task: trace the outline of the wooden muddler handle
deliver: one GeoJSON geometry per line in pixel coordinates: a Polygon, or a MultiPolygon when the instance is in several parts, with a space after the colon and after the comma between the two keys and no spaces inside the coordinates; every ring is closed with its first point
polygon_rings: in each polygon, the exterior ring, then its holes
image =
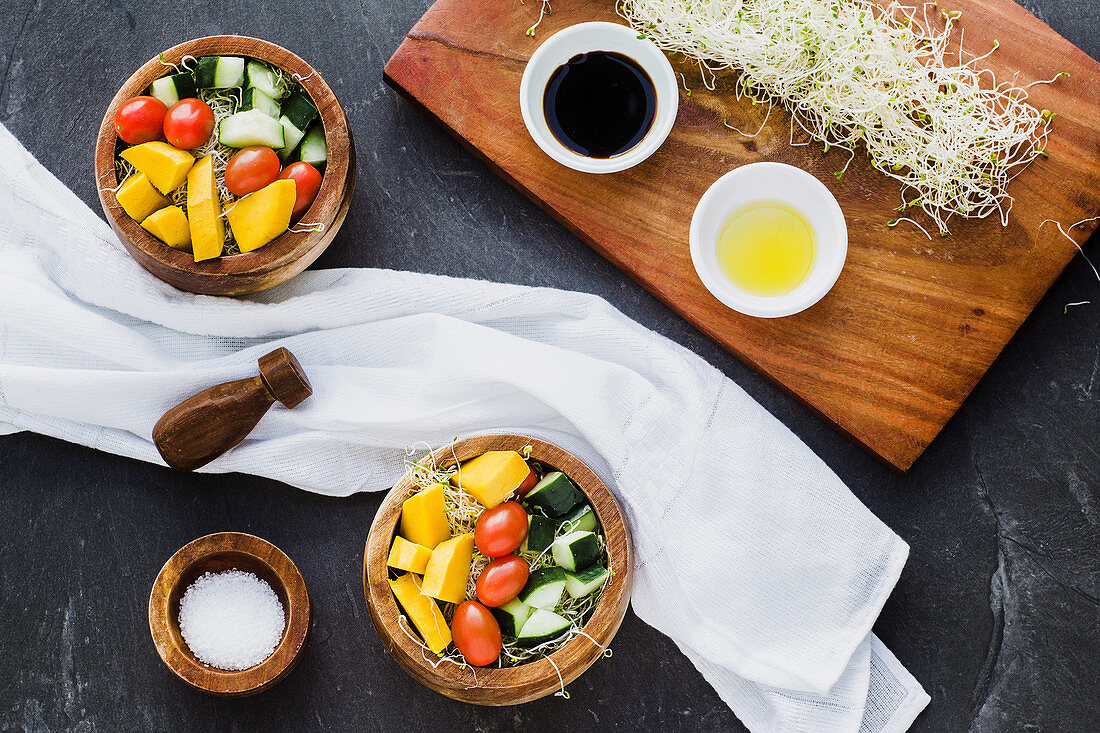
{"type": "Polygon", "coordinates": [[[240,443],[251,431],[276,400],[288,408],[295,407],[312,394],[312,388],[297,359],[285,348],[279,348],[258,359],[260,375],[254,377],[219,384],[189,398],[167,411],[155,424],[152,435],[155,444],[165,462],[172,468],[187,471],[194,470],[208,463],[240,443]]]}

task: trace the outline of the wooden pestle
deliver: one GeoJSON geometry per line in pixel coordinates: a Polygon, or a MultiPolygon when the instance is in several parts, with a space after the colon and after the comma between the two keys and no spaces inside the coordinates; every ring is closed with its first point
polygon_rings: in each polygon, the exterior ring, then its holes
{"type": "Polygon", "coordinates": [[[251,431],[276,400],[288,408],[295,407],[312,394],[312,388],[297,359],[285,348],[279,348],[258,359],[260,375],[220,384],[194,395],[168,410],[155,424],[152,435],[154,443],[166,463],[173,468],[185,471],[194,470],[208,463],[240,443],[251,431]]]}

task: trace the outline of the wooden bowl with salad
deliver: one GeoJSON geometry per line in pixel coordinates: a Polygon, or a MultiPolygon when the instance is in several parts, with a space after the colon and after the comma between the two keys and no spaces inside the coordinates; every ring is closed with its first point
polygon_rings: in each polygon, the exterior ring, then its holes
{"type": "Polygon", "coordinates": [[[95,170],[100,199],[106,217],[125,247],[146,270],[180,289],[206,294],[239,295],[267,289],[287,281],[316,260],[334,238],[348,211],[355,178],[354,147],[345,112],[327,82],[303,59],[275,44],[243,36],[211,36],[178,44],[146,62],[123,85],[105,112],[96,144],[95,170]]]}
{"type": "Polygon", "coordinates": [[[627,610],[632,582],[632,551],[628,528],[615,497],[591,469],[572,454],[552,444],[520,435],[499,434],[463,439],[407,464],[406,475],[388,492],[370,528],[363,563],[364,589],[373,625],[387,650],[413,678],[435,691],[459,701],[483,705],[514,705],[562,691],[606,652],[627,610]]]}

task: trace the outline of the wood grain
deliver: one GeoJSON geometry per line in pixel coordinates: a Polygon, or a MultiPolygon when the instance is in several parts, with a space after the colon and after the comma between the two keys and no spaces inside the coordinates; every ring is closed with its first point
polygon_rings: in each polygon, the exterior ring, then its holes
{"type": "MultiPolygon", "coordinates": [[[[405,477],[388,492],[371,525],[364,553],[363,570],[364,590],[373,625],[387,650],[413,678],[439,693],[463,702],[494,706],[520,704],[549,695],[574,681],[600,657],[604,650],[580,634],[547,658],[506,669],[459,667],[446,661],[433,668],[430,653],[401,629],[412,629],[407,620],[399,623],[400,612],[389,585],[387,558],[401,512],[401,503],[413,493],[414,485],[405,477]]],[[[628,606],[633,578],[632,544],[622,511],[612,493],[586,464],[557,446],[526,436],[499,434],[461,440],[434,453],[438,465],[446,467],[492,450],[521,450],[530,445],[530,457],[567,474],[585,494],[596,513],[605,536],[612,575],[591,618],[582,630],[604,647],[610,644],[622,621],[628,606]]]]}
{"type": "MultiPolygon", "coordinates": [[[[666,144],[644,164],[619,174],[593,176],[565,169],[544,155],[526,133],[519,110],[518,91],[524,65],[539,43],[561,28],[586,20],[620,20],[608,0],[557,2],[532,39],[523,33],[538,17],[539,4],[503,0],[438,0],[406,37],[385,68],[385,79],[433,116],[491,168],[694,325],[796,397],[824,419],[899,470],[907,470],[948,421],[1077,251],[1045,218],[1070,224],[1100,213],[1100,65],[1010,0],[958,0],[967,49],[984,51],[998,38],[1000,49],[985,63],[1003,80],[1019,70],[1021,83],[1069,72],[1070,77],[1031,90],[1034,105],[1058,112],[1047,148],[1050,157],[1033,163],[1008,189],[1016,201],[1006,228],[994,220],[951,222],[952,236],[931,241],[907,223],[888,229],[901,189],[858,157],[840,182],[832,175],[846,163],[844,152],[822,153],[819,145],[790,146],[790,117],[776,108],[758,136],[750,139],[723,127],[722,120],[747,131],[764,123],[766,108],[732,97],[732,75],[720,76],[716,92],[705,90],[694,65],[672,61],[693,91],[681,94],[678,120],[666,144]],[[833,291],[814,307],[793,317],[769,320],[743,316],[726,308],[705,290],[690,262],[687,230],[696,201],[713,181],[732,168],[761,159],[796,164],[821,179],[842,204],[850,234],[848,262],[833,291]]],[[[1095,225],[1074,228],[1074,240],[1083,244],[1095,225]]]]}
{"type": "Polygon", "coordinates": [[[260,375],[216,385],[197,393],[166,411],[155,424],[152,433],[153,442],[167,465],[178,470],[191,471],[205,465],[243,441],[276,400],[291,409],[312,394],[312,388],[298,361],[288,349],[281,347],[260,358],[258,364],[260,375]]]}
{"type": "Polygon", "coordinates": [[[286,677],[298,663],[305,648],[311,627],[311,602],[304,579],[293,562],[275,546],[259,537],[237,532],[222,532],[198,538],[177,551],[164,565],[153,584],[149,602],[149,627],[158,654],[176,676],[197,689],[220,696],[246,696],[264,691],[286,677]],[[184,592],[198,577],[207,572],[219,572],[230,569],[251,572],[268,583],[277,595],[285,613],[286,623],[281,640],[273,653],[266,660],[246,670],[228,671],[207,666],[196,658],[182,638],[178,621],[180,600],[184,592]]]}
{"type": "Polygon", "coordinates": [[[343,222],[351,202],[355,173],[354,145],[345,112],[329,85],[317,71],[296,55],[275,44],[244,36],[210,36],[178,44],[146,62],[124,83],[105,112],[96,143],[95,170],[100,201],[106,217],[122,243],[144,268],[176,287],[193,292],[220,295],[240,295],[264,290],[285,282],[308,267],[331,243],[343,222]],[[120,183],[113,163],[119,142],[113,124],[114,114],[123,103],[138,95],[170,68],[164,62],[178,64],[186,56],[199,57],[207,55],[236,55],[260,59],[295,76],[317,106],[324,129],[328,153],[322,184],[314,201],[302,217],[296,231],[288,231],[266,245],[252,252],[217,258],[196,263],[190,253],[172,249],[145,231],[138,223],[125,214],[114,193],[120,183]],[[322,231],[301,231],[306,225],[323,224],[322,231]]]}

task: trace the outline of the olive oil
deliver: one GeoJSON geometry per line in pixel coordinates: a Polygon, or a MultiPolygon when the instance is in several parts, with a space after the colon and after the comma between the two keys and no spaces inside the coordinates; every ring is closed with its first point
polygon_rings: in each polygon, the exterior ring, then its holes
{"type": "Polygon", "coordinates": [[[758,201],[744,207],[732,214],[718,235],[717,252],[719,266],[730,281],[750,294],[767,297],[783,295],[795,289],[810,271],[814,254],[814,236],[812,227],[798,211],[780,202],[758,201]]]}
{"type": "Polygon", "coordinates": [[[646,72],[637,62],[619,53],[603,51],[594,51],[575,56],[552,73],[544,92],[544,116],[553,135],[567,148],[586,157],[607,159],[628,151],[640,142],[652,126],[656,112],[656,87],[646,72]]]}

